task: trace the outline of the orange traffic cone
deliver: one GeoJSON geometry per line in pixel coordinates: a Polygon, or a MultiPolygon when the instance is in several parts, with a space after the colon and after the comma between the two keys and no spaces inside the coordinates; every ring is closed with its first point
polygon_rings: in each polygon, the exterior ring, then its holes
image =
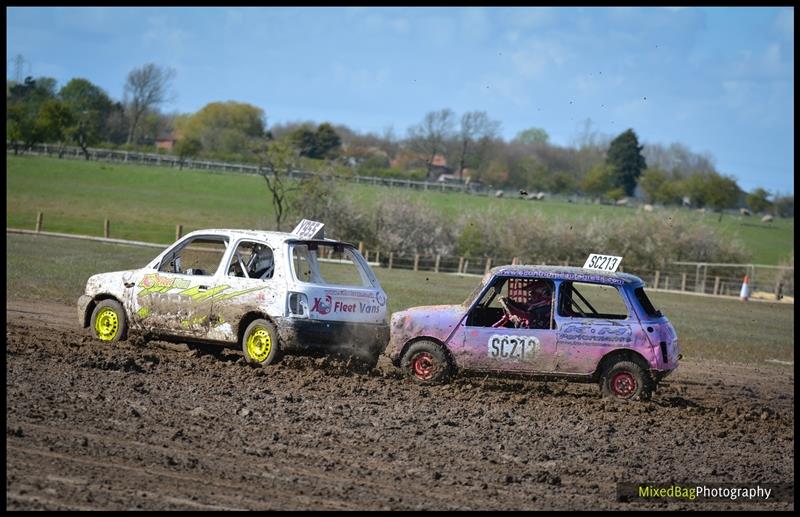
{"type": "Polygon", "coordinates": [[[741,289],[740,294],[740,299],[746,302],[749,298],[750,292],[748,281],[749,283],[749,279],[747,275],[745,275],[741,289]]]}

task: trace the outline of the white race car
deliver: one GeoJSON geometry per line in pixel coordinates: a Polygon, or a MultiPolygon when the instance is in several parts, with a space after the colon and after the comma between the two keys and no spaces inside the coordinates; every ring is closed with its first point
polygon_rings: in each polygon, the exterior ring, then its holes
{"type": "Polygon", "coordinates": [[[367,262],[352,244],[322,238],[322,223],[304,220],[290,233],[237,230],[198,230],[185,235],[141,269],[93,275],[88,279],[85,292],[78,300],[78,315],[81,326],[89,328],[98,340],[110,342],[126,339],[129,328],[161,337],[226,344],[240,344],[246,360],[252,363],[270,364],[279,359],[283,351],[319,348],[357,356],[374,364],[388,342],[387,297],[367,262]]]}

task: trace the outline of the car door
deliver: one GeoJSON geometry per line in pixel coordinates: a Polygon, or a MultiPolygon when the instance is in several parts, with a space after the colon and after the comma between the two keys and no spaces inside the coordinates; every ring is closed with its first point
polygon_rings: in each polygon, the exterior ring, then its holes
{"type": "Polygon", "coordinates": [[[481,298],[477,301],[461,324],[460,336],[454,336],[455,340],[463,343],[460,355],[463,365],[469,369],[504,372],[550,372],[553,368],[556,346],[556,331],[552,329],[552,306],[554,298],[554,291],[552,282],[548,280],[498,277],[481,298]],[[533,282],[544,282],[550,288],[550,300],[549,315],[542,322],[523,324],[518,321],[504,321],[506,312],[500,300],[505,298],[520,301],[524,298],[522,294],[533,282]]]}
{"type": "Polygon", "coordinates": [[[612,350],[621,347],[630,348],[643,338],[638,320],[631,314],[630,307],[618,288],[612,285],[583,282],[562,281],[558,287],[558,297],[557,312],[555,317],[558,328],[556,364],[556,370],[564,373],[587,374],[594,372],[602,357],[612,350]]]}
{"type": "Polygon", "coordinates": [[[231,247],[231,252],[227,257],[216,287],[217,291],[211,302],[210,331],[209,337],[215,340],[235,343],[238,339],[236,332],[240,320],[246,313],[256,311],[273,315],[283,314],[284,297],[280,295],[285,291],[284,270],[285,266],[281,260],[277,260],[276,252],[267,243],[253,239],[241,239],[231,247]]]}
{"type": "Polygon", "coordinates": [[[179,242],[164,254],[156,268],[134,280],[132,303],[132,318],[136,326],[159,334],[183,336],[201,339],[207,338],[210,327],[211,304],[214,297],[222,290],[219,285],[217,274],[226,252],[229,238],[217,235],[197,235],[179,242]]]}

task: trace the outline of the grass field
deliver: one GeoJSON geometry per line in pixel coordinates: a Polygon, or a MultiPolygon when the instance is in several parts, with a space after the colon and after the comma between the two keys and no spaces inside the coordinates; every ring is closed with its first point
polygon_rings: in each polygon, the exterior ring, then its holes
{"type": "MultiPolygon", "coordinates": [[[[733,299],[720,299],[668,293],[652,292],[650,296],[655,306],[667,315],[676,328],[684,355],[691,357],[717,359],[725,361],[764,364],[769,359],[794,362],[794,305],[737,301],[733,299]]],[[[7,234],[7,298],[56,301],[73,306],[82,292],[88,277],[96,273],[141,267],[159,253],[157,249],[135,247],[51,237],[7,234]]],[[[377,268],[376,273],[389,298],[389,308],[392,312],[419,305],[461,303],[477,284],[478,279],[451,275],[377,268]]]]}
{"type": "MultiPolygon", "coordinates": [[[[111,220],[111,237],[169,244],[174,240],[175,224],[182,224],[185,232],[200,228],[218,227],[274,229],[274,219],[270,200],[263,179],[256,176],[228,173],[217,173],[39,157],[7,155],[7,227],[33,229],[37,212],[44,212],[44,230],[102,236],[104,218],[111,220]]],[[[364,205],[374,206],[387,196],[408,195],[438,209],[453,220],[471,211],[479,211],[494,207],[521,217],[536,212],[554,219],[573,219],[635,217],[636,211],[628,208],[574,203],[551,200],[537,202],[453,193],[408,191],[403,189],[350,184],[345,187],[364,205]]],[[[777,219],[771,224],[761,223],[759,219],[725,215],[720,223],[717,215],[680,211],[682,217],[701,218],[727,236],[741,240],[753,254],[752,263],[775,264],[788,257],[794,246],[794,219],[777,219]]]]}

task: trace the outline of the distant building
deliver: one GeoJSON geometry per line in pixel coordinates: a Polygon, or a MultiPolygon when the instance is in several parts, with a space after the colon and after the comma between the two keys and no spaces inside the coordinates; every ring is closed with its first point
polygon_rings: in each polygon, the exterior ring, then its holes
{"type": "Polygon", "coordinates": [[[440,154],[435,154],[433,158],[430,163],[428,176],[428,180],[432,181],[443,175],[447,176],[453,174],[453,170],[447,166],[447,161],[445,157],[440,154]]]}
{"type": "Polygon", "coordinates": [[[167,152],[172,152],[177,141],[174,135],[164,135],[159,137],[155,140],[155,144],[156,150],[164,149],[167,152]]]}

